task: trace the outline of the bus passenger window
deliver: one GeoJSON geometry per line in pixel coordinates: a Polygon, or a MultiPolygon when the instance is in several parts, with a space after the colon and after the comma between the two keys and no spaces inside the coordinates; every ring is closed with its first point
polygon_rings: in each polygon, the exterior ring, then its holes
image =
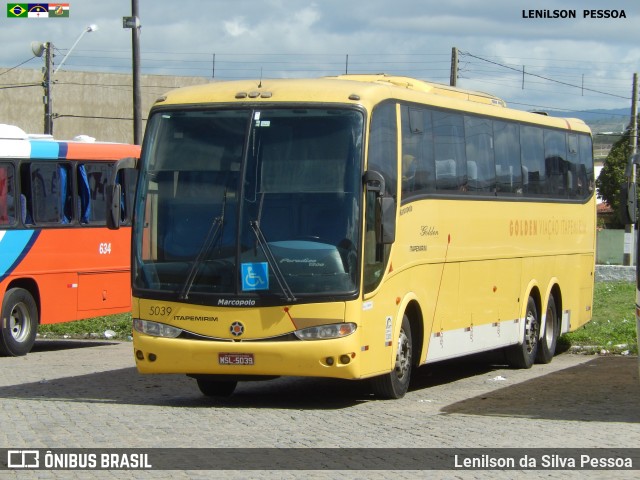
{"type": "Polygon", "coordinates": [[[576,182],[578,194],[578,198],[583,199],[589,198],[595,190],[594,169],[593,164],[594,166],[592,155],[593,151],[592,138],[587,135],[580,135],[578,143],[579,143],[579,151],[580,163],[576,182]]]}
{"type": "Polygon", "coordinates": [[[519,195],[523,195],[523,167],[521,166],[519,128],[518,124],[499,121],[493,121],[494,143],[494,150],[496,169],[496,186],[498,193],[506,193],[519,195]]]}
{"type": "Polygon", "coordinates": [[[520,131],[521,153],[523,172],[523,176],[526,175],[523,179],[523,183],[525,187],[525,195],[544,196],[546,191],[546,179],[544,157],[543,129],[532,126],[521,126],[520,131]]]}
{"type": "Polygon", "coordinates": [[[453,190],[466,191],[468,187],[467,180],[467,169],[465,149],[465,140],[463,116],[461,114],[435,111],[433,115],[433,132],[435,159],[436,183],[437,190],[449,191],[453,190]]]}
{"type": "Polygon", "coordinates": [[[68,165],[45,163],[33,163],[31,167],[31,188],[33,215],[34,223],[54,223],[69,224],[73,218],[73,205],[69,173],[70,169],[68,165]]]}
{"type": "Polygon", "coordinates": [[[566,133],[548,129],[544,129],[545,158],[546,188],[545,193],[549,196],[555,198],[567,198],[568,173],[567,150],[566,133]]]}
{"type": "Polygon", "coordinates": [[[435,192],[435,183],[431,112],[426,109],[410,107],[403,105],[401,109],[402,133],[402,192],[403,200],[416,195],[435,192]]]}
{"type": "Polygon", "coordinates": [[[97,224],[104,225],[106,221],[106,186],[111,170],[111,164],[104,162],[92,162],[78,165],[77,174],[77,179],[80,213],[80,223],[85,224],[97,224]]]}
{"type": "Polygon", "coordinates": [[[495,170],[494,153],[493,128],[491,120],[479,117],[465,116],[465,133],[467,166],[468,188],[468,192],[488,192],[493,193],[495,190],[495,170]]]}
{"type": "Polygon", "coordinates": [[[0,164],[0,225],[10,225],[15,223],[16,217],[15,210],[16,206],[15,189],[13,185],[14,179],[14,169],[12,164],[0,164]]]}

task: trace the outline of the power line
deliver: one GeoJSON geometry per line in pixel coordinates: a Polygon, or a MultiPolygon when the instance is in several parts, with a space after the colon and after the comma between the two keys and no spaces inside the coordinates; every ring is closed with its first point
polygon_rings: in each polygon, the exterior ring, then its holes
{"type": "Polygon", "coordinates": [[[468,52],[460,52],[461,55],[465,55],[500,67],[518,72],[523,75],[539,78],[547,81],[574,88],[577,88],[582,90],[623,99],[630,100],[630,97],[627,97],[602,91],[589,88],[583,86],[561,81],[548,77],[528,72],[524,70],[519,70],[513,67],[507,65],[474,55],[468,52]]]}
{"type": "Polygon", "coordinates": [[[34,56],[31,57],[17,65],[8,69],[3,72],[0,72],[0,75],[3,75],[13,70],[18,68],[23,65],[33,60],[33,59],[37,57],[32,57],[34,56]]]}

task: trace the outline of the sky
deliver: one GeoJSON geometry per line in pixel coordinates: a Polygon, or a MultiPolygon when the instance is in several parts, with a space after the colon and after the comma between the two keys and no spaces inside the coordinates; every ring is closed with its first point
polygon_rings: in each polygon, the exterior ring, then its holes
{"type": "MultiPolygon", "coordinates": [[[[197,76],[219,81],[241,78],[312,77],[350,73],[382,73],[403,75],[449,84],[452,48],[458,48],[459,87],[491,93],[504,99],[510,107],[526,110],[553,110],[572,111],[622,108],[631,109],[633,74],[640,71],[640,1],[631,0],[318,0],[314,2],[298,0],[139,0],[141,67],[142,74],[197,76]],[[577,18],[531,18],[535,11],[575,11],[577,18]],[[584,10],[614,10],[627,18],[584,18],[584,10]]],[[[33,57],[31,42],[52,42],[57,67],[64,58],[63,70],[131,73],[131,30],[122,28],[122,18],[131,15],[132,0],[63,0],[69,3],[69,18],[10,18],[7,12],[0,17],[0,88],[4,85],[2,74],[13,67],[39,69],[45,64],[42,58],[33,57]],[[99,27],[95,32],[84,32],[92,23],[99,27]]]]}

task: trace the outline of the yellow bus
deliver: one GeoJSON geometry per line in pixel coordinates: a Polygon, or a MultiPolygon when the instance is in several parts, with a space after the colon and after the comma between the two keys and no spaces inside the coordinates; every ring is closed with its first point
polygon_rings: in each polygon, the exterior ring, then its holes
{"type": "MultiPolygon", "coordinates": [[[[195,378],[203,395],[231,395],[239,381],[287,375],[371,380],[373,393],[382,398],[400,398],[407,392],[412,371],[420,365],[489,350],[503,349],[507,363],[521,369],[552,360],[558,336],[590,321],[593,295],[595,234],[594,172],[590,131],[583,122],[508,109],[500,98],[409,78],[380,75],[347,75],[329,78],[222,82],[180,89],[159,98],[151,110],[143,144],[132,241],[133,345],[136,364],[140,373],[183,373],[195,378]]],[[[117,227],[119,201],[112,203],[112,227],[117,227]]]]}

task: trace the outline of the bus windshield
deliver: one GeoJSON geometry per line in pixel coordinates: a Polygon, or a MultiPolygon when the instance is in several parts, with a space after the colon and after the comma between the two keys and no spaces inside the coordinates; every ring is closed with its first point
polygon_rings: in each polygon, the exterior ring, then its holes
{"type": "Polygon", "coordinates": [[[138,200],[136,237],[134,241],[134,288],[174,295],[179,300],[211,302],[210,295],[283,298],[290,300],[306,296],[353,294],[357,288],[357,276],[362,165],[363,114],[357,110],[317,108],[247,109],[219,110],[160,111],[150,119],[138,200]]]}

